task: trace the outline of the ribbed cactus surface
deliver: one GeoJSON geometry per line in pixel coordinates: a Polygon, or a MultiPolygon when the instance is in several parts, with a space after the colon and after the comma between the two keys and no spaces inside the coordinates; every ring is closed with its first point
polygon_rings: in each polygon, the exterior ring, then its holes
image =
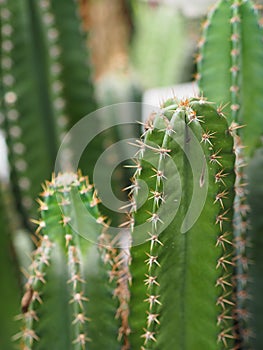
{"type": "Polygon", "coordinates": [[[260,279],[262,262],[258,252],[262,250],[260,225],[259,205],[255,206],[255,202],[262,202],[261,183],[259,179],[262,165],[260,149],[262,145],[263,125],[262,111],[263,79],[263,44],[262,39],[263,35],[262,22],[259,11],[262,6],[256,6],[253,1],[233,0],[221,0],[213,8],[203,26],[203,36],[199,43],[200,51],[197,57],[198,67],[197,77],[200,88],[205,96],[223,105],[230,127],[234,132],[235,140],[234,145],[236,156],[235,170],[236,174],[235,192],[236,190],[235,203],[234,233],[236,242],[235,257],[236,266],[235,275],[237,298],[237,320],[244,349],[261,349],[263,345],[261,334],[260,310],[262,309],[262,291],[260,279]],[[251,291],[247,291],[249,285],[251,291]]]}
{"type": "MultiPolygon", "coordinates": [[[[57,152],[66,130],[84,116],[96,108],[93,95],[87,51],[78,16],[78,5],[76,1],[72,0],[62,3],[57,1],[47,0],[34,1],[30,0],[4,0],[0,2],[1,49],[0,53],[1,99],[0,107],[4,122],[8,145],[12,185],[14,189],[17,205],[24,215],[24,218],[28,225],[28,217],[34,216],[36,207],[34,200],[40,191],[40,184],[49,177],[53,170],[57,152]]],[[[70,161],[69,152],[64,157],[65,163],[70,161]]]]}
{"type": "Polygon", "coordinates": [[[28,272],[25,295],[22,300],[22,314],[23,326],[21,331],[15,338],[20,338],[22,349],[45,349],[50,348],[51,344],[57,349],[110,349],[114,350],[122,348],[119,341],[124,333],[119,329],[122,325],[123,315],[119,309],[119,320],[115,316],[122,293],[113,292],[120,286],[116,264],[121,267],[120,257],[112,247],[105,231],[106,226],[104,219],[99,213],[97,208],[98,200],[92,186],[88,183],[87,178],[71,174],[63,174],[46,183],[40,201],[40,218],[37,222],[38,226],[37,232],[38,238],[37,248],[33,253],[32,262],[28,272]]]}
{"type": "Polygon", "coordinates": [[[235,174],[234,167],[233,139],[228,128],[228,124],[220,109],[216,110],[214,105],[201,98],[179,101],[173,99],[166,102],[158,113],[152,114],[145,125],[144,138],[138,142],[138,156],[136,160],[137,167],[132,188],[134,213],[131,218],[133,246],[131,250],[131,268],[132,282],[130,307],[131,349],[190,349],[229,349],[234,347],[236,337],[233,316],[235,301],[231,276],[233,272],[233,233],[232,224],[235,174]]]}
{"type": "Polygon", "coordinates": [[[199,42],[200,50],[197,57],[198,67],[198,79],[199,87],[206,97],[219,104],[225,105],[225,113],[230,121],[234,121],[245,126],[241,131],[247,154],[251,154],[256,146],[260,145],[260,138],[263,133],[263,119],[261,115],[263,106],[262,98],[263,92],[263,69],[262,65],[263,57],[263,45],[262,38],[263,34],[262,23],[256,6],[252,1],[238,0],[222,0],[217,3],[209,14],[203,25],[203,36],[199,42]]]}

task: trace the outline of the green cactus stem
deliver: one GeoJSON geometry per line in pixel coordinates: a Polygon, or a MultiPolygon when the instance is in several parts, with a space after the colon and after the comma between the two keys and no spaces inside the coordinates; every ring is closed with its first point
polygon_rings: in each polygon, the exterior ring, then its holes
{"type": "Polygon", "coordinates": [[[21,293],[19,274],[19,270],[14,249],[13,247],[11,231],[8,225],[2,196],[0,192],[0,244],[1,248],[0,261],[0,282],[1,280],[0,297],[1,310],[0,321],[0,349],[12,350],[13,346],[11,338],[14,333],[18,331],[18,325],[14,322],[14,318],[19,312],[19,305],[21,293]]]}
{"type": "Polygon", "coordinates": [[[76,350],[91,349],[121,349],[121,343],[125,344],[125,333],[128,329],[123,329],[125,314],[119,310],[118,314],[119,318],[115,318],[117,307],[123,306],[125,297],[120,278],[122,273],[121,268],[123,256],[113,248],[106,232],[105,218],[100,215],[97,208],[98,200],[92,186],[88,183],[87,178],[71,174],[63,174],[46,183],[44,190],[39,201],[41,213],[37,231],[39,239],[29,269],[25,292],[22,302],[22,314],[23,326],[20,333],[16,334],[15,339],[20,339],[22,349],[48,349],[51,345],[58,349],[72,349],[76,350]]]}
{"type": "MultiPolygon", "coordinates": [[[[14,1],[10,0],[4,0],[0,2],[1,30],[0,72],[1,78],[1,111],[5,118],[4,123],[8,143],[12,185],[13,185],[18,206],[28,227],[28,218],[34,215],[36,207],[34,200],[41,189],[40,185],[49,175],[53,170],[58,148],[65,133],[75,122],[96,108],[93,96],[93,88],[91,82],[87,51],[85,47],[85,40],[80,29],[80,20],[77,14],[77,2],[70,0],[62,4],[58,1],[46,0],[35,1],[29,0],[14,1]]],[[[64,161],[69,162],[70,154],[66,153],[64,161]]]]}
{"type": "MultiPolygon", "coordinates": [[[[236,243],[235,261],[236,265],[236,290],[237,310],[236,319],[239,326],[243,349],[250,349],[254,337],[258,337],[260,333],[253,328],[249,318],[257,319],[256,314],[251,316],[247,306],[252,304],[250,294],[247,290],[249,282],[255,275],[253,266],[249,267],[252,260],[248,257],[249,225],[250,221],[255,221],[254,206],[250,210],[247,199],[248,187],[254,189],[259,183],[250,183],[253,177],[248,181],[247,174],[250,170],[250,159],[254,154],[261,143],[261,139],[263,132],[263,120],[261,114],[263,105],[262,101],[263,87],[262,81],[263,73],[262,67],[263,51],[262,35],[263,31],[257,6],[251,1],[233,0],[229,1],[221,0],[212,10],[204,24],[203,37],[199,42],[200,52],[197,58],[198,64],[198,83],[205,96],[219,103],[223,106],[231,128],[234,132],[236,160],[235,168],[236,176],[235,191],[236,189],[235,204],[234,232],[236,243]],[[245,169],[248,163],[248,170],[245,169]]],[[[259,310],[259,299],[250,310],[259,310]]],[[[260,231],[252,229],[253,234],[260,231]]],[[[255,287],[259,282],[255,280],[255,287]]],[[[256,241],[260,238],[252,238],[256,241]]],[[[260,266],[259,261],[256,266],[260,266]]],[[[260,249],[258,245],[256,249],[260,249]]]]}
{"type": "Polygon", "coordinates": [[[254,156],[247,171],[248,177],[248,202],[250,206],[250,227],[248,239],[250,244],[250,252],[249,257],[252,261],[249,278],[250,278],[249,299],[249,310],[250,314],[245,315],[248,317],[250,327],[247,335],[251,340],[252,348],[256,350],[260,350],[263,345],[262,323],[263,305],[262,301],[263,285],[262,278],[263,264],[262,255],[263,239],[262,235],[263,229],[262,204],[263,196],[263,186],[262,182],[263,170],[263,148],[261,147],[256,151],[254,156]]]}
{"type": "Polygon", "coordinates": [[[199,43],[200,50],[197,57],[198,69],[197,77],[199,86],[201,90],[207,98],[219,104],[225,105],[225,113],[230,122],[234,121],[240,125],[245,125],[246,127],[239,131],[243,139],[243,144],[246,145],[246,153],[251,155],[256,147],[260,145],[260,138],[263,133],[263,120],[262,115],[263,103],[262,99],[263,91],[263,69],[262,65],[263,57],[263,44],[262,39],[263,33],[262,24],[256,7],[252,1],[238,0],[220,0],[208,15],[207,19],[203,25],[203,36],[199,43]]]}
{"type": "Polygon", "coordinates": [[[137,167],[132,188],[133,202],[131,218],[133,245],[131,249],[131,269],[132,281],[130,307],[131,347],[135,349],[163,349],[188,350],[197,349],[233,349],[237,335],[234,328],[233,314],[235,306],[231,276],[233,272],[233,233],[232,224],[235,174],[234,165],[233,139],[228,128],[227,122],[220,109],[216,111],[215,106],[201,98],[194,98],[186,101],[169,100],[162,107],[160,111],[152,115],[145,124],[144,140],[138,141],[139,152],[136,159],[137,167]]]}
{"type": "Polygon", "coordinates": [[[237,133],[237,124],[232,123],[229,128],[232,132],[234,139],[234,146],[236,158],[235,165],[235,172],[236,176],[235,187],[234,216],[233,224],[235,240],[235,256],[234,260],[236,265],[233,280],[235,282],[236,308],[236,321],[238,325],[240,337],[240,343],[244,349],[248,348],[251,341],[252,333],[249,329],[248,318],[249,312],[248,308],[249,298],[248,288],[250,279],[248,274],[251,261],[248,257],[248,252],[249,242],[248,244],[249,214],[250,210],[247,198],[247,175],[246,158],[244,154],[244,148],[241,137],[237,133]]]}

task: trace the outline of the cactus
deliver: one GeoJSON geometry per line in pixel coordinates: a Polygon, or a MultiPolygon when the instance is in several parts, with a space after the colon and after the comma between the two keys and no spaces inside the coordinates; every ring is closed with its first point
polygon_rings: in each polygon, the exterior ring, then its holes
{"type": "Polygon", "coordinates": [[[238,0],[220,0],[209,14],[203,25],[203,36],[199,43],[200,50],[197,57],[198,69],[197,77],[199,86],[204,95],[209,99],[219,104],[225,105],[225,113],[230,122],[234,121],[240,125],[247,126],[240,131],[247,154],[252,155],[255,148],[261,144],[260,138],[263,132],[263,119],[261,115],[263,104],[262,100],[263,90],[263,70],[262,66],[263,54],[263,44],[262,39],[263,33],[262,24],[256,7],[252,1],[238,0]]]}
{"type": "MultiPolygon", "coordinates": [[[[2,312],[0,346],[8,350],[13,346],[5,339],[22,323],[20,331],[13,337],[23,350],[43,350],[53,346],[57,349],[101,349],[182,350],[261,349],[263,342],[261,332],[262,289],[261,276],[261,241],[262,221],[260,217],[262,204],[262,148],[258,149],[263,128],[261,114],[261,94],[262,30],[256,8],[250,0],[220,0],[204,24],[204,36],[199,42],[200,53],[197,57],[199,85],[204,96],[180,101],[174,98],[165,102],[159,112],[154,112],[145,123],[143,135],[134,145],[139,149],[130,167],[136,169],[131,185],[128,185],[130,200],[129,220],[120,226],[130,226],[132,243],[129,251],[120,246],[127,235],[125,228],[118,237],[112,237],[105,218],[100,212],[96,189],[80,174],[60,174],[44,185],[39,204],[40,218],[31,220],[38,225],[34,239],[37,248],[32,254],[32,261],[25,275],[27,280],[21,303],[22,313],[16,317],[19,322],[10,325],[10,313],[16,314],[19,287],[11,272],[10,254],[1,254],[1,282],[13,293],[6,297],[6,289],[1,288],[0,297],[2,312]],[[250,249],[248,233],[253,243],[250,249]]],[[[79,26],[76,1],[70,0],[65,3],[53,0],[0,0],[1,35],[0,69],[1,117],[7,136],[12,181],[18,205],[28,226],[28,215],[35,217],[33,201],[41,182],[48,177],[54,165],[58,148],[65,131],[95,107],[84,41],[79,26]]],[[[119,135],[112,137],[112,130],[107,130],[91,143],[91,156],[97,159],[97,152],[105,138],[118,139],[119,135]]],[[[2,230],[1,240],[3,248],[11,245],[0,210],[0,218],[2,230]]],[[[71,163],[69,154],[74,151],[68,147],[62,161],[71,163]]],[[[95,161],[89,161],[88,175],[93,175],[95,161]]],[[[87,164],[85,154],[80,166],[85,173],[87,164]]]]}
{"type": "MultiPolygon", "coordinates": [[[[93,96],[93,87],[90,80],[90,69],[87,63],[87,52],[84,38],[80,30],[80,21],[77,14],[77,3],[72,0],[62,4],[53,0],[27,1],[2,0],[0,4],[1,18],[1,66],[0,70],[1,80],[1,111],[4,117],[4,125],[8,143],[12,185],[14,189],[17,204],[23,215],[25,223],[28,227],[28,218],[34,215],[36,207],[34,200],[41,189],[40,185],[52,172],[58,148],[66,130],[73,125],[81,118],[96,108],[93,96]]],[[[65,154],[65,162],[68,161],[68,154],[65,154]]]]}
{"type": "Polygon", "coordinates": [[[233,272],[233,250],[232,223],[234,191],[234,163],[233,140],[228,129],[226,118],[209,103],[200,98],[182,101],[168,100],[160,111],[146,123],[145,140],[138,142],[140,156],[132,190],[134,194],[133,203],[134,214],[131,218],[133,229],[133,246],[131,250],[131,268],[132,282],[130,307],[131,347],[135,349],[231,349],[234,345],[235,334],[233,315],[235,306],[231,276],[233,272]],[[148,197],[145,193],[143,182],[148,185],[148,197]]]}
{"type": "Polygon", "coordinates": [[[117,256],[116,250],[112,249],[105,230],[105,218],[100,215],[97,208],[98,200],[92,186],[88,183],[87,178],[71,174],[63,174],[46,183],[43,192],[39,201],[41,213],[37,231],[38,239],[37,248],[33,254],[32,264],[29,268],[25,294],[22,299],[22,314],[23,326],[21,331],[13,338],[21,340],[21,349],[46,349],[52,344],[58,349],[115,349],[122,348],[117,338],[123,335],[125,343],[125,329],[122,328],[125,316],[120,309],[118,313],[120,320],[114,319],[118,303],[114,296],[122,302],[122,293],[114,292],[114,288],[120,287],[119,274],[122,263],[120,260],[122,255],[117,256]],[[106,283],[110,275],[113,283],[106,283]]]}
{"type": "Polygon", "coordinates": [[[131,1],[134,14],[135,29],[131,47],[131,57],[133,65],[140,74],[142,84],[147,88],[152,88],[158,86],[168,86],[186,80],[190,74],[189,69],[186,64],[190,49],[189,41],[185,40],[187,29],[187,24],[185,19],[178,9],[163,3],[156,3],[157,6],[152,6],[148,3],[143,3],[139,1],[131,1]]]}
{"type": "Polygon", "coordinates": [[[262,209],[263,188],[262,184],[263,168],[263,149],[262,147],[256,151],[248,170],[248,202],[250,206],[250,236],[248,237],[250,240],[249,257],[252,261],[250,276],[253,283],[250,283],[249,292],[250,299],[249,300],[248,310],[250,313],[250,325],[253,337],[252,338],[252,348],[257,350],[261,349],[263,344],[262,323],[263,306],[262,299],[263,288],[262,279],[263,264],[262,257],[262,248],[263,244],[262,237],[263,228],[262,209]]]}
{"type": "Polygon", "coordinates": [[[1,249],[0,260],[0,278],[1,282],[0,295],[1,306],[0,327],[0,348],[3,349],[10,350],[14,348],[10,337],[19,329],[13,318],[19,311],[19,306],[21,295],[19,276],[18,266],[15,253],[13,247],[9,228],[7,224],[3,199],[2,197],[2,193],[0,193],[0,225],[1,229],[0,240],[1,249]]]}
{"type": "MultiPolygon", "coordinates": [[[[252,1],[227,1],[221,0],[212,10],[204,24],[203,37],[199,43],[200,51],[197,57],[198,65],[198,72],[197,76],[199,85],[205,96],[225,106],[225,113],[231,125],[235,129],[235,140],[236,162],[235,167],[236,177],[235,218],[234,222],[236,245],[236,263],[237,301],[238,305],[237,322],[241,330],[244,349],[250,349],[251,342],[256,349],[261,349],[263,342],[260,336],[260,323],[257,313],[262,307],[262,290],[259,277],[262,273],[262,264],[258,253],[262,248],[260,237],[260,219],[255,219],[258,215],[258,210],[251,199],[247,202],[247,192],[255,193],[255,188],[260,188],[261,184],[259,177],[261,160],[257,149],[262,143],[261,138],[263,134],[262,104],[263,86],[261,77],[263,73],[262,67],[263,51],[262,37],[263,33],[262,24],[258,11],[259,7],[254,5],[252,1]],[[250,237],[257,246],[249,253],[250,237]],[[250,174],[255,168],[255,159],[259,160],[255,177],[250,174]]],[[[263,200],[262,193],[258,190],[256,195],[258,203],[263,200]]]]}

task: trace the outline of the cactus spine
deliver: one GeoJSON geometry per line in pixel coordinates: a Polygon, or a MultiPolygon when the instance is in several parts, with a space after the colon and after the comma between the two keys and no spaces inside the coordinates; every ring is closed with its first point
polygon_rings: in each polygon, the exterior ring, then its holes
{"type": "Polygon", "coordinates": [[[138,168],[134,178],[134,225],[131,269],[132,279],[130,310],[131,342],[132,348],[149,349],[215,349],[230,348],[234,343],[235,334],[233,316],[234,305],[231,275],[233,270],[233,242],[232,231],[234,168],[233,140],[228,129],[227,122],[222,113],[218,113],[212,105],[202,99],[193,99],[179,102],[175,100],[168,101],[158,113],[146,123],[145,140],[138,142],[140,156],[137,162],[138,168]],[[143,191],[142,180],[147,184],[149,192],[147,197],[143,191]],[[197,195],[198,203],[191,202],[191,195],[197,195]],[[172,211],[172,218],[168,217],[172,211]]]}

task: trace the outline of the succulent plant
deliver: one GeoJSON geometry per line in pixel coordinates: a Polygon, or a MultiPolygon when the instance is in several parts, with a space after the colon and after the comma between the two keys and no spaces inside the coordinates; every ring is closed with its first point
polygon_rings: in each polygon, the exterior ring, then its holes
{"type": "MultiPolygon", "coordinates": [[[[80,22],[77,12],[77,1],[70,0],[65,3],[50,0],[26,1],[2,0],[0,4],[1,20],[1,50],[0,54],[1,98],[0,108],[8,144],[12,185],[15,193],[15,197],[18,207],[23,214],[25,224],[29,226],[28,218],[34,216],[36,207],[34,200],[41,189],[40,184],[49,177],[53,169],[58,149],[66,130],[73,125],[81,118],[96,108],[96,104],[93,95],[87,51],[83,34],[80,29],[80,22]],[[34,165],[39,162],[38,166],[34,165]]],[[[68,161],[69,154],[65,154],[64,162],[68,161]]],[[[86,170],[84,164],[81,169],[86,170]]]]}
{"type": "Polygon", "coordinates": [[[12,241],[12,237],[10,228],[8,224],[2,193],[2,188],[0,188],[0,225],[1,229],[0,238],[1,249],[0,260],[0,278],[1,282],[0,295],[1,306],[0,327],[0,348],[3,349],[9,350],[13,348],[13,344],[11,338],[14,333],[18,330],[18,324],[14,322],[14,317],[19,311],[19,306],[21,295],[21,290],[18,265],[12,241]]]}
{"type": "Polygon", "coordinates": [[[128,349],[133,348],[150,349],[171,347],[175,349],[228,348],[234,345],[238,336],[234,322],[236,307],[233,280],[234,267],[233,256],[233,233],[232,225],[235,175],[234,166],[233,138],[222,112],[201,98],[180,101],[170,100],[165,103],[159,114],[152,115],[146,124],[145,141],[138,140],[139,156],[135,159],[136,172],[131,189],[133,196],[131,207],[133,212],[130,222],[132,230],[131,265],[128,271],[129,257],[122,248],[115,248],[108,234],[104,218],[100,216],[97,208],[98,200],[92,187],[82,175],[60,175],[44,186],[44,190],[39,201],[41,214],[37,231],[39,239],[28,274],[28,280],[22,303],[24,328],[15,338],[22,338],[22,349],[43,349],[51,344],[56,344],[56,348],[97,349],[103,347],[128,349]],[[66,329],[67,337],[58,337],[66,329]],[[107,283],[107,270],[112,281],[107,283]],[[143,182],[149,187],[146,195],[143,182]],[[114,320],[115,313],[120,316],[120,320],[114,320]],[[133,281],[129,292],[128,280],[133,281]],[[206,336],[200,330],[206,327],[206,336]],[[113,295],[117,296],[117,300],[112,299],[113,295]]]}
{"type": "Polygon", "coordinates": [[[131,349],[212,349],[233,348],[235,333],[233,315],[235,308],[232,279],[233,269],[233,245],[232,224],[234,192],[233,187],[235,181],[233,142],[226,120],[220,111],[216,110],[212,104],[201,99],[191,99],[183,101],[170,100],[166,102],[160,112],[146,122],[145,140],[138,143],[140,157],[133,187],[135,212],[133,218],[133,246],[131,250],[131,272],[132,280],[130,310],[131,342],[131,349]],[[147,184],[148,196],[143,189],[143,182],[147,184]]]}
{"type": "Polygon", "coordinates": [[[203,35],[199,43],[199,53],[197,57],[198,69],[197,78],[199,86],[204,95],[210,100],[225,107],[224,111],[230,122],[234,121],[240,125],[246,125],[240,132],[242,136],[243,144],[246,145],[246,153],[251,155],[255,149],[261,144],[260,138],[263,132],[263,120],[261,114],[263,106],[262,98],[263,90],[262,78],[263,74],[262,64],[263,56],[263,46],[262,37],[263,33],[262,22],[256,6],[251,0],[220,0],[212,9],[203,25],[203,35]]]}
{"type": "MultiPolygon", "coordinates": [[[[4,250],[1,256],[1,289],[0,348],[11,350],[10,332],[14,333],[20,323],[21,329],[13,338],[23,350],[69,349],[200,350],[261,350],[263,345],[261,330],[262,290],[262,186],[261,182],[263,165],[262,143],[263,127],[261,115],[263,87],[262,80],[262,22],[252,0],[220,0],[208,16],[199,45],[197,77],[202,96],[183,100],[170,99],[148,117],[140,139],[133,143],[138,149],[130,167],[136,169],[131,184],[126,185],[130,197],[128,219],[114,238],[109,223],[117,221],[114,217],[106,218],[95,188],[80,172],[58,174],[45,183],[39,199],[39,219],[33,204],[41,183],[53,170],[58,148],[66,131],[82,117],[95,109],[87,52],[77,12],[78,2],[71,0],[63,3],[53,0],[0,0],[1,40],[0,65],[1,120],[8,142],[11,179],[17,203],[27,225],[29,214],[37,226],[33,239],[36,245],[26,276],[25,290],[21,302],[21,314],[15,318],[20,322],[11,322],[11,313],[16,315],[20,290],[14,270],[13,254],[9,249],[12,239],[0,197],[1,244],[4,250]],[[129,239],[129,247],[123,245],[129,239]]],[[[92,139],[88,163],[84,154],[79,167],[92,178],[98,153],[106,142],[120,139],[119,126],[92,139]]],[[[71,165],[70,155],[75,149],[69,144],[62,161],[71,165]]],[[[137,113],[126,113],[123,128],[128,136],[127,118],[137,113]]],[[[127,180],[120,177],[116,181],[120,185],[127,180]]]]}
{"type": "Polygon", "coordinates": [[[261,349],[263,344],[262,323],[263,306],[262,299],[263,284],[262,283],[262,273],[263,269],[262,252],[263,243],[262,238],[263,227],[262,210],[263,188],[262,182],[263,170],[263,149],[261,146],[255,153],[248,170],[248,202],[250,209],[250,213],[249,217],[250,221],[250,227],[248,239],[249,247],[249,258],[252,262],[249,272],[249,277],[251,281],[248,291],[249,298],[248,302],[249,322],[252,335],[251,346],[252,348],[257,350],[261,349]]]}
{"type": "Polygon", "coordinates": [[[13,338],[21,340],[21,349],[45,349],[52,344],[58,349],[117,349],[121,347],[119,340],[126,342],[125,327],[126,317],[124,305],[126,301],[125,288],[126,280],[123,281],[122,270],[124,255],[112,247],[105,229],[107,225],[104,218],[99,213],[97,205],[99,201],[93,188],[85,177],[67,173],[53,178],[50,182],[46,182],[43,192],[39,200],[41,217],[37,222],[37,247],[32,256],[32,263],[29,268],[25,293],[21,302],[23,326],[21,331],[13,338]]]}
{"type": "MultiPolygon", "coordinates": [[[[203,26],[203,36],[199,43],[200,51],[197,57],[198,65],[198,82],[201,90],[205,96],[222,105],[229,124],[234,123],[236,131],[235,146],[237,156],[235,169],[236,173],[235,223],[236,251],[237,274],[244,277],[237,284],[239,309],[238,322],[242,330],[243,344],[244,348],[250,349],[251,343],[255,349],[262,349],[261,324],[257,315],[259,310],[263,307],[261,295],[263,290],[257,276],[262,275],[262,265],[261,258],[257,252],[262,249],[260,234],[260,219],[258,213],[262,209],[262,205],[256,208],[250,194],[247,201],[248,193],[255,193],[255,188],[260,188],[261,184],[258,177],[261,172],[262,162],[260,148],[262,141],[263,129],[262,106],[263,83],[261,78],[262,74],[263,44],[262,39],[263,33],[262,22],[259,11],[261,7],[255,5],[252,1],[232,0],[230,1],[220,0],[209,14],[203,26]],[[255,176],[251,175],[255,168],[257,171],[255,176]],[[250,244],[257,245],[251,249],[250,244]],[[247,289],[249,284],[249,293],[247,289]]],[[[263,198],[260,190],[256,194],[257,202],[261,203],[263,198]]]]}

